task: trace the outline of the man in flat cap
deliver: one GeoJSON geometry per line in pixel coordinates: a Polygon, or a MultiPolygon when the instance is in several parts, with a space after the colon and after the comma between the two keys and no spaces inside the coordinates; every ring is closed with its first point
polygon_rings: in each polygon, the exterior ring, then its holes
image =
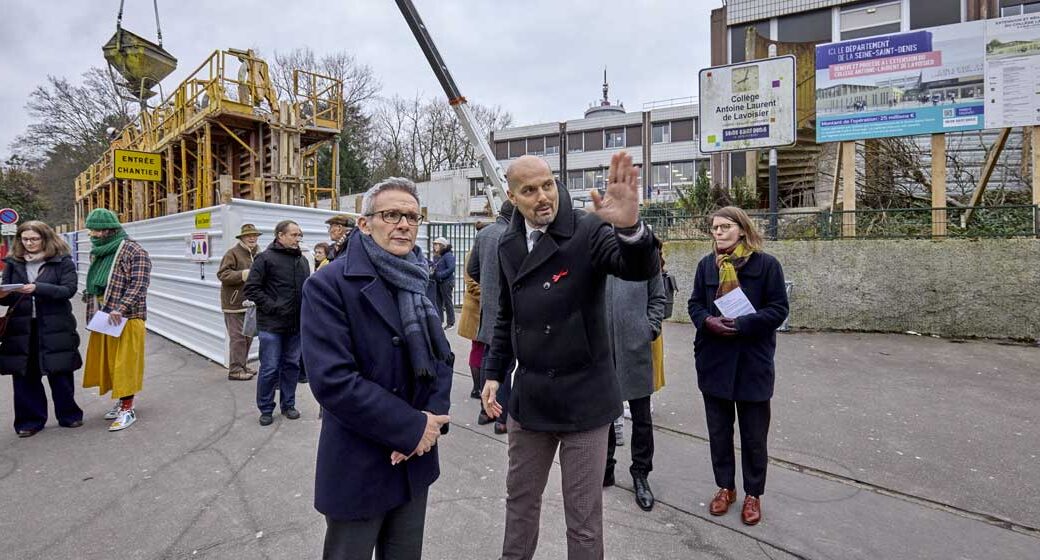
{"type": "Polygon", "coordinates": [[[228,380],[251,380],[257,372],[248,368],[247,364],[252,338],[242,334],[243,325],[246,309],[243,305],[245,283],[254,260],[258,252],[258,240],[261,234],[254,224],[243,224],[241,231],[236,237],[238,241],[223,256],[217,274],[221,284],[221,306],[225,321],[229,342],[230,354],[228,374],[228,380]]]}
{"type": "Polygon", "coordinates": [[[324,223],[328,224],[328,232],[332,242],[327,257],[330,262],[345,253],[348,238],[355,227],[355,220],[347,214],[341,214],[330,218],[324,223]]]}

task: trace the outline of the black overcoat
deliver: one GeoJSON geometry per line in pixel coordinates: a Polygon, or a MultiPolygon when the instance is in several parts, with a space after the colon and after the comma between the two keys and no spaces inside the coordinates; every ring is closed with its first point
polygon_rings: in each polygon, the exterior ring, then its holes
{"type": "Polygon", "coordinates": [[[257,327],[259,331],[287,334],[297,333],[300,329],[300,314],[303,285],[310,274],[309,264],[299,249],[286,248],[276,241],[270,244],[267,249],[255,257],[244,288],[245,297],[257,305],[257,327]]]}
{"type": "MultiPolygon", "coordinates": [[[[47,260],[40,269],[34,292],[21,298],[9,320],[8,326],[0,347],[0,374],[25,375],[28,366],[33,302],[36,309],[39,369],[42,374],[74,372],[82,366],[76,321],[70,301],[77,291],[77,274],[75,265],[70,256],[56,256],[47,260]]],[[[20,284],[29,283],[25,261],[9,257],[3,275],[3,284],[20,284]]],[[[19,294],[13,293],[0,300],[0,304],[9,306],[18,301],[19,294]]]]}
{"type": "Polygon", "coordinates": [[[486,364],[489,379],[503,380],[515,357],[518,362],[509,403],[509,412],[526,430],[571,432],[588,430],[610,423],[622,414],[620,391],[614,368],[608,333],[605,300],[606,277],[610,274],[632,281],[650,280],[659,270],[659,260],[650,231],[635,242],[622,242],[612,227],[593,214],[572,208],[568,192],[558,184],[559,213],[529,255],[527,250],[525,218],[516,210],[498,245],[501,293],[490,353],[486,364]]]}
{"type": "Polygon", "coordinates": [[[722,315],[714,304],[719,284],[719,273],[714,254],[707,255],[698,264],[692,293],[688,303],[689,314],[696,328],[694,350],[699,389],[704,393],[722,399],[745,401],[766,401],[772,397],[775,377],[774,357],[776,348],[776,330],[788,315],[788,302],[781,265],[773,256],[756,251],[738,272],[738,282],[757,312],[737,318],[738,335],[730,337],[716,335],[704,328],[706,317],[722,315]]]}

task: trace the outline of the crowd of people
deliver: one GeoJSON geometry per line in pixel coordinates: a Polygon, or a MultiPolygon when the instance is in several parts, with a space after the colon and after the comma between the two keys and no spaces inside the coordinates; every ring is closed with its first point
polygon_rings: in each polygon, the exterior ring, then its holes
{"type": "MultiPolygon", "coordinates": [[[[453,296],[456,259],[448,239],[436,238],[429,260],[415,242],[424,218],[416,186],[405,178],[390,178],[371,187],[363,196],[360,217],[336,216],[327,220],[330,242],[315,244],[312,262],[301,249],[302,229],[290,219],[277,223],[272,241],[260,251],[261,230],[245,223],[222,259],[217,273],[230,351],[228,380],[255,380],[260,426],[273,424],[276,401],[283,419],[300,419],[295,399],[298,382],[308,382],[322,415],[316,467],[315,507],[326,519],[325,558],[420,559],[429,486],[439,477],[438,439],[450,432],[450,396],[455,359],[445,331],[455,326],[453,296]],[[259,369],[250,369],[248,359],[253,336],[259,338],[259,369]]],[[[507,170],[508,198],[493,223],[481,224],[465,262],[465,292],[458,334],[471,341],[467,362],[471,376],[470,397],[481,400],[478,422],[509,438],[503,559],[532,559],[538,543],[541,505],[551,466],[559,455],[569,559],[603,558],[603,488],[615,484],[616,449],[622,439],[614,424],[626,415],[632,419],[630,472],[637,506],[649,512],[656,502],[649,482],[654,452],[651,396],[664,385],[662,323],[671,313],[676,286],[664,267],[662,244],[639,218],[638,171],[626,153],[613,156],[604,192],[592,192],[593,210],[572,209],[569,196],[544,160],[533,156],[518,157],[507,170]]],[[[114,212],[96,208],[86,219],[92,246],[84,293],[88,320],[106,320],[109,328],[90,328],[85,361],[80,357],[77,324],[70,302],[77,292],[77,273],[67,245],[46,223],[28,221],[20,226],[4,270],[0,304],[9,308],[0,327],[0,374],[13,375],[16,433],[29,438],[45,427],[48,409],[42,379],[47,377],[60,427],[82,427],[83,413],[74,400],[74,372],[83,367],[83,385],[113,397],[110,431],[124,430],[137,420],[133,400],[143,387],[146,299],[151,265],[147,252],[127,235],[114,212]]],[[[712,251],[699,262],[687,308],[697,331],[693,352],[708,425],[712,468],[718,488],[707,508],[712,515],[724,515],[737,498],[733,435],[736,422],[741,440],[744,524],[759,523],[768,459],[766,444],[774,379],[775,332],[788,313],[781,264],[762,250],[762,237],[744,211],[728,206],[711,215],[712,251]],[[717,303],[723,297],[744,297],[750,310],[728,318],[717,303]]]]}

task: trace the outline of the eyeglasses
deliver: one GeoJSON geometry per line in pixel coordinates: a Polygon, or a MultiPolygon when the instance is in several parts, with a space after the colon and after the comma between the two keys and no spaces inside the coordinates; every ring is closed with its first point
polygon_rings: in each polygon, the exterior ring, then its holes
{"type": "Polygon", "coordinates": [[[22,237],[21,240],[24,244],[33,243],[37,243],[42,241],[42,237],[22,237]]]}
{"type": "Polygon", "coordinates": [[[405,213],[398,210],[381,210],[365,215],[370,217],[378,214],[384,222],[394,225],[398,225],[402,219],[406,219],[408,224],[413,226],[417,226],[422,222],[424,218],[421,214],[411,213],[405,213]]]}
{"type": "Polygon", "coordinates": [[[717,231],[725,233],[731,230],[737,224],[727,223],[718,224],[710,226],[709,230],[713,232],[717,231]]]}

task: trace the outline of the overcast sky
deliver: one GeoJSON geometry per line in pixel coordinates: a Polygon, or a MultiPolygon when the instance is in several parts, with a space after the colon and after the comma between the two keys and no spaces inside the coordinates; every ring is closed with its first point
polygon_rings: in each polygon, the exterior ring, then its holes
{"type": "MultiPolygon", "coordinates": [[[[644,102],[695,95],[697,70],[710,64],[709,14],[722,0],[413,0],[462,93],[472,102],[501,106],[512,114],[516,125],[580,118],[589,103],[600,97],[603,66],[608,67],[611,100],[620,99],[629,110],[640,110],[644,102]]],[[[372,68],[382,87],[381,96],[444,95],[393,0],[219,0],[158,0],[165,48],[179,59],[178,69],[162,85],[168,92],[215,49],[257,48],[266,56],[308,46],[318,54],[347,51],[372,68]]],[[[101,47],[113,33],[119,0],[3,0],[0,38],[0,159],[12,154],[12,143],[29,122],[24,107],[30,92],[51,74],[76,80],[91,66],[105,66],[101,47]]],[[[123,26],[154,41],[155,25],[151,0],[126,0],[123,26]]]]}

